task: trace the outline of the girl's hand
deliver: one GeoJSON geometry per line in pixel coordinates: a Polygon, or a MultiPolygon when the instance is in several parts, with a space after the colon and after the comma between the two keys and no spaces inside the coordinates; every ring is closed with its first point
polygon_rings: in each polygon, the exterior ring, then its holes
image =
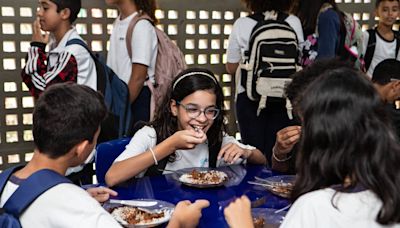
{"type": "Polygon", "coordinates": [[[284,128],[277,132],[276,140],[274,148],[276,157],[277,156],[282,155],[284,155],[290,152],[293,148],[295,144],[299,141],[301,133],[301,127],[299,126],[290,126],[285,128],[284,128]]]}
{"type": "Polygon", "coordinates": [[[251,150],[244,149],[238,146],[237,144],[233,143],[228,143],[222,147],[218,155],[218,159],[224,158],[223,159],[224,161],[229,164],[233,164],[238,158],[242,157],[245,159],[247,159],[251,154],[251,150]]]}
{"type": "Polygon", "coordinates": [[[33,22],[33,26],[32,41],[34,42],[38,42],[47,44],[49,40],[49,34],[47,32],[43,35],[42,36],[42,32],[40,24],[40,20],[39,18],[35,18],[37,19],[33,22]]]}
{"type": "Polygon", "coordinates": [[[234,228],[242,228],[244,227],[249,228],[254,227],[251,214],[251,203],[247,197],[245,196],[241,196],[243,197],[237,199],[233,202],[229,204],[229,206],[224,209],[224,215],[229,227],[234,228]]]}
{"type": "Polygon", "coordinates": [[[201,130],[197,131],[191,130],[180,130],[182,131],[178,131],[171,136],[171,137],[174,141],[175,149],[193,149],[196,145],[204,143],[207,139],[207,135],[201,130]]]}
{"type": "Polygon", "coordinates": [[[111,197],[109,196],[117,196],[118,193],[113,190],[110,189],[106,187],[93,187],[95,188],[90,188],[86,190],[89,194],[99,202],[102,203],[106,201],[111,197]]]}

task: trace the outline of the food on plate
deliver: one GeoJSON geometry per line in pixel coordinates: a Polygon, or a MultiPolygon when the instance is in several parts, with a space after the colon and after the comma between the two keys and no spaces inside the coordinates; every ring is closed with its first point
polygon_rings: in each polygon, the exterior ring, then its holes
{"type": "Polygon", "coordinates": [[[264,218],[262,217],[253,217],[253,220],[254,228],[262,228],[264,227],[266,223],[264,218]]]}
{"type": "Polygon", "coordinates": [[[290,182],[286,183],[282,183],[276,182],[277,183],[273,183],[271,187],[268,189],[272,192],[282,197],[289,198],[293,189],[294,185],[294,184],[290,182]]]}
{"type": "Polygon", "coordinates": [[[120,207],[115,207],[110,209],[109,211],[114,218],[119,222],[124,225],[143,225],[155,223],[160,222],[160,220],[165,220],[166,212],[166,211],[161,210],[158,212],[151,212],[141,208],[126,206],[118,206],[120,207]]]}
{"type": "Polygon", "coordinates": [[[215,170],[201,171],[194,169],[190,172],[182,175],[179,178],[180,181],[185,183],[196,184],[217,185],[223,183],[228,177],[226,173],[219,171],[215,170]]]}

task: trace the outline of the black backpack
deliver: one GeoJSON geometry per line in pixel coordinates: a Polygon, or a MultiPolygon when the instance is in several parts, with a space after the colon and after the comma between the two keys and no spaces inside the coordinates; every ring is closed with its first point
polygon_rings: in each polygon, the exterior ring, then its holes
{"type": "MultiPolygon", "coordinates": [[[[6,202],[2,208],[0,208],[0,227],[5,228],[20,228],[22,227],[19,220],[20,215],[24,212],[33,201],[43,193],[49,189],[59,184],[64,183],[71,183],[67,178],[59,174],[54,171],[47,169],[43,169],[34,173],[25,180],[10,197],[6,202]]],[[[23,166],[15,166],[17,167],[10,168],[6,170],[0,174],[0,189],[2,194],[7,181],[14,172],[23,166]]]]}
{"type": "MultiPolygon", "coordinates": [[[[367,31],[369,35],[367,47],[364,59],[365,63],[365,68],[367,72],[370,66],[374,55],[376,44],[376,28],[373,29],[368,29],[367,31]]],[[[398,54],[400,47],[400,33],[397,31],[393,31],[394,33],[394,37],[396,40],[396,49],[395,51],[396,55],[398,54]]],[[[394,56],[395,59],[397,56],[394,56]]]]}
{"type": "Polygon", "coordinates": [[[285,20],[289,15],[281,12],[275,14],[277,18],[271,18],[267,15],[272,12],[268,12],[261,14],[255,14],[248,16],[258,22],[252,31],[249,42],[249,48],[245,53],[244,59],[241,68],[241,83],[245,88],[249,99],[255,101],[259,101],[258,115],[262,109],[266,107],[267,98],[271,101],[284,101],[284,88],[291,80],[290,76],[302,68],[297,65],[299,56],[297,35],[293,29],[285,20]]]}
{"type": "Polygon", "coordinates": [[[129,91],[127,84],[118,77],[112,69],[108,67],[98,54],[94,54],[81,39],[72,39],[68,41],[66,45],[81,45],[89,52],[96,65],[97,79],[97,90],[103,94],[105,103],[108,109],[108,115],[101,125],[101,129],[103,129],[99,135],[98,142],[102,142],[124,137],[129,134],[131,127],[131,110],[129,96],[130,98],[129,91]]]}

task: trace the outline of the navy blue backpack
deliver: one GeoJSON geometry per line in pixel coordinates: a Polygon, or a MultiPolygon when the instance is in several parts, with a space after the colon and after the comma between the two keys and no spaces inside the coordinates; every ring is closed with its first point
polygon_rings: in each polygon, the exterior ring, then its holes
{"type": "Polygon", "coordinates": [[[118,77],[112,69],[108,67],[98,54],[94,54],[88,47],[84,41],[80,39],[71,39],[65,45],[74,45],[74,44],[83,46],[90,54],[96,65],[97,79],[97,90],[103,94],[106,105],[108,109],[108,115],[105,121],[102,122],[101,129],[107,129],[101,132],[98,139],[98,142],[102,142],[124,137],[128,135],[131,129],[131,109],[129,97],[130,97],[129,90],[127,84],[118,77]]]}
{"type": "MultiPolygon", "coordinates": [[[[2,208],[0,208],[0,227],[5,228],[18,228],[22,227],[19,220],[19,217],[32,202],[43,193],[49,189],[61,183],[72,183],[67,178],[59,174],[54,171],[47,169],[43,169],[36,172],[24,181],[22,183],[6,202],[2,208]]],[[[9,178],[14,172],[23,166],[15,166],[17,167],[10,168],[6,170],[0,174],[0,185],[1,193],[3,193],[4,188],[9,178]]]]}

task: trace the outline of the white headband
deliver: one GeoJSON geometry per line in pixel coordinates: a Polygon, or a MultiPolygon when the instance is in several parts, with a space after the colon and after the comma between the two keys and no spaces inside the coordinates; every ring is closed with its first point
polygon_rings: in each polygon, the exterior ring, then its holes
{"type": "Polygon", "coordinates": [[[196,75],[201,75],[206,76],[210,78],[217,84],[218,84],[215,78],[215,76],[214,78],[211,74],[204,72],[191,72],[187,73],[183,75],[179,78],[177,79],[173,85],[173,90],[174,90],[177,84],[183,79],[189,76],[196,75]]]}

